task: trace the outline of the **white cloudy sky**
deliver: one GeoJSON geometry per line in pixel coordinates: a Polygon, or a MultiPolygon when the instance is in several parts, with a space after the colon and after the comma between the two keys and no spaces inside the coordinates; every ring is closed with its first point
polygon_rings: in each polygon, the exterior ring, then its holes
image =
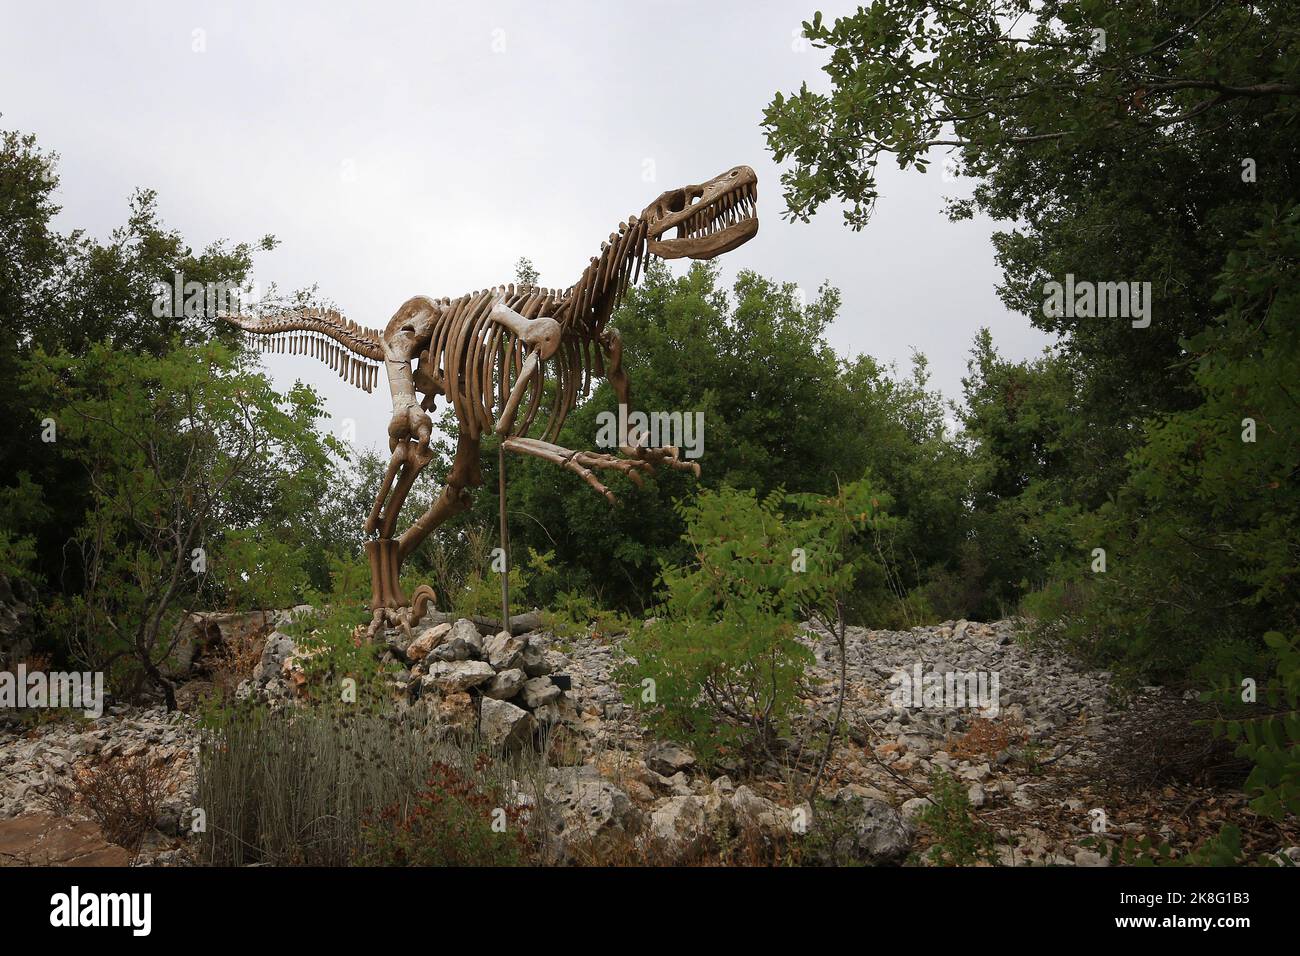
{"type": "MultiPolygon", "coordinates": [[[[989,222],[950,224],[941,214],[943,198],[965,187],[943,181],[938,163],[925,175],[886,168],[875,219],[865,231],[853,234],[830,208],[809,225],[781,221],[778,170],[765,150],[759,120],[774,91],[822,84],[822,51],[794,49],[799,25],[820,1],[788,2],[352,3],[32,2],[0,0],[0,127],[27,130],[60,154],[62,224],[103,236],[124,219],[127,197],[137,185],[157,189],[164,220],[198,246],[221,237],[251,240],[273,232],[283,245],[258,259],[255,277],[289,289],[315,284],[353,319],[380,327],[411,294],[454,295],[512,279],[515,260],[529,255],[547,285],[568,286],[617,221],[640,210],[663,189],[702,180],[743,162],[760,175],[759,237],[722,259],[724,278],[745,267],[813,291],[825,279],[841,288],[845,305],[829,339],[844,354],[864,352],[905,365],[913,348],[930,357],[936,385],[956,399],[972,334],[986,324],[1006,354],[1034,355],[1047,340],[997,301],[989,222]]],[[[384,389],[368,396],[343,384],[308,357],[276,356],[269,367],[281,386],[299,377],[319,386],[335,419],[354,418],[362,444],[382,444],[388,413],[384,389]]],[[[828,19],[853,4],[821,5],[828,19]]]]}

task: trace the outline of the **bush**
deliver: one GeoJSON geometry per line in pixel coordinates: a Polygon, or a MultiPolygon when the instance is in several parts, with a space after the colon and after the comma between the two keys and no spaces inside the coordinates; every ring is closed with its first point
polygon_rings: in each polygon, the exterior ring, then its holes
{"type": "Polygon", "coordinates": [[[57,799],[62,805],[56,808],[63,813],[82,808],[96,822],[108,840],[133,852],[137,851],[145,834],[156,825],[160,805],[167,795],[168,764],[154,760],[146,752],[128,756],[100,757],[88,766],[76,770],[72,792],[61,791],[57,799]]]}
{"type": "Polygon", "coordinates": [[[1118,843],[1110,844],[1100,838],[1090,837],[1081,841],[1082,845],[1106,855],[1113,866],[1166,867],[1205,867],[1254,866],[1291,868],[1297,865],[1283,853],[1261,853],[1252,858],[1249,851],[1244,847],[1241,830],[1234,824],[1224,824],[1218,833],[1202,842],[1199,846],[1181,855],[1165,840],[1153,839],[1147,835],[1140,837],[1127,837],[1118,843]]]}
{"type": "Polygon", "coordinates": [[[297,615],[281,629],[294,640],[298,653],[295,658],[305,677],[304,696],[313,701],[327,703],[341,701],[344,680],[354,681],[356,694],[348,701],[371,709],[388,707],[392,696],[385,679],[400,668],[396,663],[385,665],[379,657],[384,645],[364,642],[363,632],[371,617],[369,572],[362,560],[330,557],[330,594],[310,595],[312,609],[297,615]]]}
{"type": "MultiPolygon", "coordinates": [[[[437,565],[439,578],[452,582],[447,600],[455,618],[481,617],[498,620],[501,613],[501,572],[493,567],[493,537],[485,527],[469,527],[465,533],[465,546],[462,565],[457,567],[440,551],[437,565]]],[[[531,594],[535,581],[554,574],[551,564],[553,552],[539,553],[529,547],[526,562],[513,559],[509,571],[509,590],[511,606],[516,607],[531,594]]],[[[512,558],[519,554],[512,550],[512,558]]]]}
{"type": "Polygon", "coordinates": [[[424,787],[408,811],[393,803],[362,824],[362,845],[356,861],[364,866],[513,866],[529,862],[535,845],[528,832],[526,811],[512,802],[510,793],[497,787],[485,788],[482,773],[488,758],[481,754],[475,764],[476,776],[466,772],[463,768],[439,761],[435,762],[424,787]]]}
{"type": "Polygon", "coordinates": [[[798,703],[796,690],[813,652],[799,639],[805,621],[813,620],[833,634],[843,650],[846,598],[865,574],[884,574],[872,555],[879,555],[879,531],[890,528],[890,520],[877,511],[886,505],[865,480],[844,485],[834,496],[772,493],[761,500],[751,491],[702,492],[693,503],[678,505],[688,529],[684,537],[696,560],[690,566],[666,566],[661,573],[662,602],[655,612],[660,620],[631,632],[623,647],[631,659],[617,671],[629,703],[642,706],[646,722],[662,737],[688,741],[705,761],[726,749],[766,750],[778,734],[786,733],[798,703]]]}
{"type": "Polygon", "coordinates": [[[1300,814],[1300,635],[1289,639],[1277,632],[1270,632],[1264,636],[1264,642],[1277,656],[1276,677],[1263,688],[1262,700],[1246,705],[1269,707],[1271,712],[1261,716],[1242,717],[1241,684],[1226,683],[1208,697],[1232,706],[1235,714],[1216,721],[1213,729],[1216,734],[1238,743],[1236,754],[1251,760],[1254,766],[1245,783],[1245,791],[1254,795],[1250,805],[1257,813],[1279,820],[1288,814],[1300,814]]]}
{"type": "Polygon", "coordinates": [[[1021,718],[1005,717],[998,720],[983,718],[975,719],[966,733],[956,738],[950,737],[944,748],[955,759],[975,762],[992,759],[1013,746],[1022,746],[1028,742],[1029,735],[1021,718]]]}
{"type": "Polygon", "coordinates": [[[854,802],[818,797],[814,803],[813,825],[798,843],[800,865],[844,867],[861,867],[867,865],[856,845],[857,836],[856,827],[861,815],[861,807],[854,802]]]}
{"type": "Polygon", "coordinates": [[[575,591],[567,591],[558,595],[550,610],[542,612],[543,627],[561,639],[569,640],[581,637],[590,637],[599,641],[604,641],[617,635],[629,632],[635,623],[625,615],[599,607],[594,599],[575,591]]]}
{"type": "Polygon", "coordinates": [[[737,746],[765,746],[785,727],[797,700],[795,690],[805,665],[814,659],[810,650],[798,641],[800,576],[791,569],[791,553],[803,543],[793,536],[782,518],[778,495],[759,501],[753,493],[726,489],[718,493],[703,492],[694,504],[679,506],[688,526],[686,536],[698,562],[690,567],[665,567],[661,580],[665,592],[656,622],[631,632],[623,647],[632,659],[617,672],[630,704],[642,705],[644,719],[660,737],[686,741],[704,761],[737,746]]]}
{"type": "Polygon", "coordinates": [[[949,866],[969,866],[981,862],[996,862],[993,833],[976,819],[971,810],[966,790],[961,781],[949,773],[937,770],[931,773],[929,803],[918,813],[918,819],[932,830],[935,841],[928,852],[931,863],[949,866]]]}
{"type": "Polygon", "coordinates": [[[106,670],[119,690],[146,681],[158,688],[174,710],[174,686],[163,670],[178,644],[187,611],[224,603],[219,581],[242,582],[234,596],[282,600],[306,588],[305,570],[278,527],[259,536],[232,526],[254,524],[258,496],[300,502],[331,469],[333,441],[316,430],[323,412],[313,394],[298,388],[281,397],[245,357],[214,341],[202,346],[174,347],[161,356],[140,356],[100,343],[81,355],[36,353],[26,369],[25,386],[58,423],[58,453],[85,474],[90,493],[85,513],[66,544],[66,579],[82,585],[57,595],[44,612],[47,629],[67,636],[71,656],[90,670],[106,670]],[[242,566],[236,571],[225,566],[226,555],[242,566]]]}

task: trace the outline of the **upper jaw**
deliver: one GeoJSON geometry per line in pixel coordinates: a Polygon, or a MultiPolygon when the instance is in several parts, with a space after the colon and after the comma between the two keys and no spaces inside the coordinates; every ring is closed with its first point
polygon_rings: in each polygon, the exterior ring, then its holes
{"type": "Polygon", "coordinates": [[[647,251],[666,259],[686,257],[694,259],[710,259],[734,249],[751,239],[759,231],[756,212],[757,178],[750,167],[739,167],[707,183],[664,194],[645,214],[651,221],[647,251]],[[677,233],[672,238],[662,238],[674,227],[677,233]],[[677,210],[670,209],[671,205],[679,205],[677,210]]]}

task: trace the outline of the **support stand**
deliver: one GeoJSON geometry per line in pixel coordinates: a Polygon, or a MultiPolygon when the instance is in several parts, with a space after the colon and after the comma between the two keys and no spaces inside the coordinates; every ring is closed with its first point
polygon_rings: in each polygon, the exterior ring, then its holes
{"type": "Polygon", "coordinates": [[[505,449],[503,437],[498,446],[499,490],[499,529],[500,543],[503,552],[502,593],[502,628],[508,635],[510,632],[509,597],[509,582],[510,556],[507,517],[505,449]]]}

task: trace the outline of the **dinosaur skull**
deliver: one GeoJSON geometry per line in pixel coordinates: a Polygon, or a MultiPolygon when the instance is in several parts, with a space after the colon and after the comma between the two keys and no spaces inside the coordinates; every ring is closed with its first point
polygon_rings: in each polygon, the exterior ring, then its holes
{"type": "Polygon", "coordinates": [[[739,247],[753,237],[759,231],[756,212],[757,176],[749,166],[738,166],[702,184],[690,185],[664,193],[642,212],[641,219],[648,221],[648,252],[666,259],[688,257],[694,259],[710,259],[739,247]],[[678,232],[669,238],[665,236],[674,226],[678,232]]]}

